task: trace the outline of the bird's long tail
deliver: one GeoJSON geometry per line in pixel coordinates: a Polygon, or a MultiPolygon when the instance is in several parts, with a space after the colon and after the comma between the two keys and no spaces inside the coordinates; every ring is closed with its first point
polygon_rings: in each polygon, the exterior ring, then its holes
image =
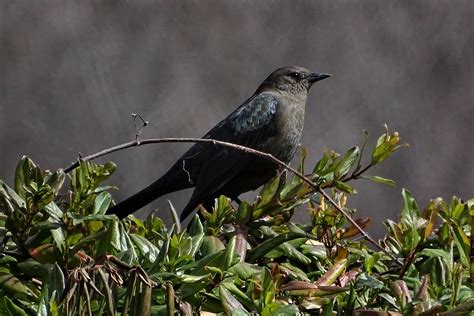
{"type": "Polygon", "coordinates": [[[109,214],[115,214],[120,218],[124,218],[150,203],[154,200],[164,195],[172,192],[189,188],[193,186],[192,181],[189,181],[188,174],[183,171],[178,161],[167,173],[151,184],[142,190],[116,205],[111,208],[106,212],[109,214]]]}
{"type": "Polygon", "coordinates": [[[170,192],[165,189],[165,185],[164,176],[151,184],[142,190],[128,198],[116,205],[108,209],[107,213],[117,215],[121,219],[133,213],[163,195],[170,192]]]}

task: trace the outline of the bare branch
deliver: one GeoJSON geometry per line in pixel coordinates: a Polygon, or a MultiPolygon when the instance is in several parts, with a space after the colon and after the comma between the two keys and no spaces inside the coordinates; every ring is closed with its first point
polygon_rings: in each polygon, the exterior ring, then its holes
{"type": "MultiPolygon", "coordinates": [[[[340,207],[323,189],[306,176],[282,161],[267,153],[247,147],[231,143],[213,139],[189,138],[157,138],[153,139],[136,140],[113,147],[104,150],[81,159],[84,161],[89,161],[126,148],[150,144],[161,143],[208,143],[232,148],[258,156],[271,161],[283,168],[290,171],[318,192],[334,207],[361,233],[363,237],[387,255],[395,260],[396,258],[391,254],[364,231],[351,216],[340,207]]],[[[78,161],[64,169],[64,172],[68,173],[78,166],[79,162],[78,161]]]]}

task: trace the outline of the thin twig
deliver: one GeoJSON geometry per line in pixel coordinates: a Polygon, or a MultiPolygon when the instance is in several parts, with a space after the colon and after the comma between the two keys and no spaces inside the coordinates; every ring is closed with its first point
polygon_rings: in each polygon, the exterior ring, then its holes
{"type": "MultiPolygon", "coordinates": [[[[292,167],[270,154],[244,146],[213,139],[189,138],[157,138],[153,139],[136,140],[106,149],[97,153],[82,158],[83,161],[88,161],[126,148],[157,143],[208,143],[232,148],[261,157],[271,161],[283,168],[288,170],[312,187],[317,191],[334,207],[361,233],[363,237],[391,258],[395,260],[396,258],[391,254],[364,231],[350,215],[346,212],[320,187],[307,177],[292,167]]],[[[79,160],[63,170],[67,173],[71,171],[79,165],[79,160]]]]}
{"type": "Polygon", "coordinates": [[[341,180],[341,181],[346,182],[351,181],[349,180],[359,179],[361,175],[369,169],[375,165],[372,163],[371,163],[362,169],[356,172],[354,172],[349,176],[348,176],[341,180]]]}
{"type": "Polygon", "coordinates": [[[133,119],[134,124],[136,131],[135,139],[140,143],[140,141],[139,139],[141,134],[143,130],[149,123],[149,122],[144,120],[142,116],[140,114],[132,113],[131,115],[133,119]],[[136,121],[137,117],[141,120],[142,124],[142,125],[139,129],[137,126],[136,121]]]}

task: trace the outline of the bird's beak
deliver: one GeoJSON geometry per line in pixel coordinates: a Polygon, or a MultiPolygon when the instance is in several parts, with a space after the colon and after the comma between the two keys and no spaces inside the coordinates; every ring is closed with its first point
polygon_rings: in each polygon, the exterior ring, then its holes
{"type": "Polygon", "coordinates": [[[311,84],[324,79],[331,77],[333,75],[322,73],[310,73],[308,76],[308,80],[311,84]]]}

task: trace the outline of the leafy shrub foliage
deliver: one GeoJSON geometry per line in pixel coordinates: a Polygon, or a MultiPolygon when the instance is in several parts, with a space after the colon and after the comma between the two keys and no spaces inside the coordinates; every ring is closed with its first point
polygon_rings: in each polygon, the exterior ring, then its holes
{"type": "MultiPolygon", "coordinates": [[[[404,204],[399,221],[386,220],[387,234],[380,244],[384,251],[370,245],[332,204],[298,176],[283,172],[267,183],[253,202],[242,201],[237,207],[222,195],[211,210],[201,209],[186,229],[181,229],[179,221],[169,226],[153,214],[142,220],[131,216],[121,221],[106,212],[112,201],[110,187],[101,185],[116,169],[113,163],[99,165],[84,161],[68,176],[61,170],[51,172],[42,170],[27,157],[23,157],[18,165],[13,189],[0,180],[0,315],[102,315],[151,315],[190,315],[197,312],[236,314],[254,313],[264,315],[311,313],[326,315],[370,311],[390,311],[405,314],[468,314],[474,307],[470,250],[474,208],[474,199],[464,202],[455,196],[447,203],[438,197],[421,210],[410,192],[402,190],[404,204]],[[295,211],[309,213],[309,221],[303,224],[295,224],[291,220],[295,211]],[[68,190],[62,188],[67,177],[69,182],[68,190]]],[[[364,174],[373,166],[382,162],[401,146],[398,134],[385,132],[379,139],[364,168],[361,163],[365,145],[349,149],[343,156],[327,151],[307,176],[320,188],[330,189],[333,201],[348,213],[354,215],[354,211],[346,207],[347,198],[355,192],[352,181],[363,177],[394,186],[393,180],[364,174]]],[[[299,172],[303,174],[306,154],[303,148],[299,172]]],[[[369,222],[368,218],[359,218],[355,221],[364,228],[369,222]]],[[[177,217],[170,203],[170,211],[177,217]]]]}

